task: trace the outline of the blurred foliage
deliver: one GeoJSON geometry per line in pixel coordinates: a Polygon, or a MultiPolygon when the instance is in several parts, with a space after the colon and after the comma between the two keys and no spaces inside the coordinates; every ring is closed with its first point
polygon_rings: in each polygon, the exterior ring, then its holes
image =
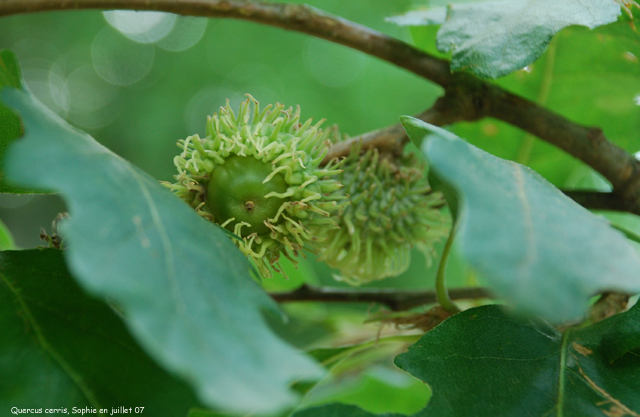
{"type": "MultiPolygon", "coordinates": [[[[396,123],[399,116],[417,114],[429,106],[442,92],[440,88],[405,71],[348,48],[294,32],[241,21],[146,15],[146,32],[117,13],[93,11],[58,12],[4,17],[0,26],[0,47],[14,50],[20,59],[27,85],[41,101],[73,125],[90,133],[100,142],[157,179],[169,180],[175,171],[172,161],[177,149],[174,142],[193,133],[204,133],[205,119],[229,99],[234,106],[249,92],[263,103],[276,102],[301,106],[303,117],[327,118],[327,125],[337,124],[344,134],[354,135],[396,123]]],[[[593,31],[572,26],[560,32],[542,58],[524,69],[494,81],[509,90],[547,106],[579,123],[601,126],[612,140],[631,152],[640,151],[640,70],[640,39],[623,17],[619,22],[593,31]]],[[[399,351],[391,349],[351,358],[343,363],[307,397],[306,404],[323,404],[334,400],[359,405],[372,413],[391,412],[413,413],[423,407],[431,392],[425,384],[392,369],[388,359],[399,351]],[[365,371],[358,360],[377,365],[365,371]]],[[[454,127],[455,133],[497,156],[526,163],[559,187],[607,190],[609,185],[588,167],[563,152],[508,125],[491,119],[475,123],[461,123],[454,127]]],[[[373,313],[368,305],[311,305],[298,303],[283,306],[290,319],[285,325],[272,318],[270,326],[293,345],[304,348],[361,343],[375,339],[380,327],[361,323],[373,313]]],[[[317,0],[304,2],[409,42],[445,58],[434,48],[438,26],[402,28],[384,21],[384,17],[400,14],[417,5],[422,6],[429,2],[402,0],[317,0]]],[[[39,245],[38,232],[66,207],[58,196],[0,196],[0,216],[21,248],[39,245]]],[[[310,257],[297,267],[285,265],[288,280],[278,276],[262,283],[269,290],[293,289],[305,282],[346,287],[332,279],[332,270],[310,257]]],[[[409,270],[400,276],[369,285],[368,287],[433,288],[436,267],[425,271],[425,259],[416,252],[409,270]]],[[[448,262],[448,286],[477,285],[478,281],[455,249],[448,262]]],[[[606,215],[615,222],[640,232],[639,219],[631,215],[606,215]]],[[[431,0],[431,5],[445,5],[446,0],[431,0]]],[[[384,329],[383,334],[394,334],[394,329],[384,329]]]]}
{"type": "Polygon", "coordinates": [[[10,250],[15,249],[15,245],[13,237],[10,232],[7,228],[5,224],[0,219],[0,251],[6,250],[10,250]]]}

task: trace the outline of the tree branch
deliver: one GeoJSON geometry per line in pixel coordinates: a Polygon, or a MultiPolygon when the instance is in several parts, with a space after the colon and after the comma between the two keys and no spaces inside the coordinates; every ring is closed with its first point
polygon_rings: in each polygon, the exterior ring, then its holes
{"type": "MultiPolygon", "coordinates": [[[[360,289],[315,287],[304,285],[298,289],[290,292],[273,293],[269,294],[276,302],[322,302],[377,303],[385,305],[394,311],[405,311],[423,305],[437,303],[436,291],[425,291],[419,292],[407,290],[385,289],[360,289]]],[[[450,299],[469,299],[492,298],[486,289],[478,287],[469,288],[457,288],[449,290],[450,299]]]]}
{"type": "MultiPolygon", "coordinates": [[[[382,129],[366,133],[335,144],[332,146],[322,162],[324,164],[328,163],[330,160],[348,155],[353,144],[361,141],[363,150],[374,148],[391,152],[397,155],[401,155],[405,144],[410,140],[401,124],[397,124],[382,129]]],[[[458,116],[451,107],[446,106],[443,99],[439,99],[433,106],[415,117],[428,123],[438,126],[445,126],[459,121],[458,116]]]]}
{"type": "MultiPolygon", "coordinates": [[[[452,74],[448,63],[396,39],[341,18],[333,16],[305,5],[251,2],[242,0],[1,0],[0,5],[0,16],[58,10],[93,9],[121,9],[162,11],[185,15],[212,17],[223,17],[247,20],[305,33],[350,47],[394,64],[442,86],[446,94],[438,100],[434,107],[445,112],[449,121],[474,121],[486,117],[493,117],[518,127],[560,148],[588,164],[610,181],[614,188],[614,192],[624,203],[625,210],[640,215],[640,161],[607,139],[600,128],[582,126],[534,103],[466,73],[452,74]]],[[[386,141],[407,141],[394,126],[362,137],[363,142],[389,145],[386,141]]],[[[397,143],[389,146],[398,147],[397,143]]]]}
{"type": "Polygon", "coordinates": [[[576,190],[562,190],[565,195],[566,195],[582,206],[588,209],[596,210],[619,211],[623,212],[630,211],[628,203],[619,196],[613,193],[607,192],[588,191],[576,190]]]}

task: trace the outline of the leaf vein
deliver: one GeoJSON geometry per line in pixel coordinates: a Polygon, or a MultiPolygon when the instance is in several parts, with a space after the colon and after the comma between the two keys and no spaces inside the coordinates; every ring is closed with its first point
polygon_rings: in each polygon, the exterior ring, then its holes
{"type": "Polygon", "coordinates": [[[85,397],[94,408],[98,409],[102,408],[94,395],[81,376],[75,372],[71,365],[51,346],[45,337],[40,327],[25,301],[21,296],[19,292],[5,275],[0,273],[0,277],[17,301],[25,317],[31,326],[36,336],[37,341],[44,350],[55,361],[77,386],[85,397]]]}

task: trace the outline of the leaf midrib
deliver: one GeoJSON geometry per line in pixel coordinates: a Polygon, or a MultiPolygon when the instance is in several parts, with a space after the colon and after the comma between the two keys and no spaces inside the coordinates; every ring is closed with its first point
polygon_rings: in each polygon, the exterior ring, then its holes
{"type": "Polygon", "coordinates": [[[14,296],[26,318],[33,330],[40,345],[61,368],[66,375],[72,380],[87,400],[94,408],[98,409],[102,408],[92,392],[83,379],[73,368],[49,343],[32,313],[17,289],[13,285],[5,274],[0,273],[0,277],[10,291],[14,296]]]}
{"type": "Polygon", "coordinates": [[[567,361],[569,337],[572,329],[567,329],[563,335],[562,343],[560,353],[560,358],[558,379],[558,401],[556,417],[563,417],[563,408],[565,392],[566,381],[565,372],[565,368],[567,368],[567,361]]]}
{"type": "Polygon", "coordinates": [[[521,202],[523,214],[522,218],[525,229],[525,234],[524,239],[526,248],[524,258],[521,262],[519,267],[520,273],[518,274],[522,280],[528,281],[531,277],[531,265],[534,264],[538,256],[535,241],[535,230],[532,217],[531,209],[525,188],[524,179],[522,175],[522,169],[518,164],[513,164],[514,168],[514,175],[516,179],[516,183],[518,200],[521,202]]]}

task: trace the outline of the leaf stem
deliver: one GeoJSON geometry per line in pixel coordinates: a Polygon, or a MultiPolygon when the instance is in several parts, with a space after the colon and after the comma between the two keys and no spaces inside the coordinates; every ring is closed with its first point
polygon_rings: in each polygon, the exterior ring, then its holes
{"type": "Polygon", "coordinates": [[[446,286],[446,270],[449,256],[457,229],[458,222],[456,221],[446,242],[440,262],[436,280],[436,289],[437,299],[440,305],[447,311],[453,314],[459,313],[461,311],[451,299],[446,286]]]}

